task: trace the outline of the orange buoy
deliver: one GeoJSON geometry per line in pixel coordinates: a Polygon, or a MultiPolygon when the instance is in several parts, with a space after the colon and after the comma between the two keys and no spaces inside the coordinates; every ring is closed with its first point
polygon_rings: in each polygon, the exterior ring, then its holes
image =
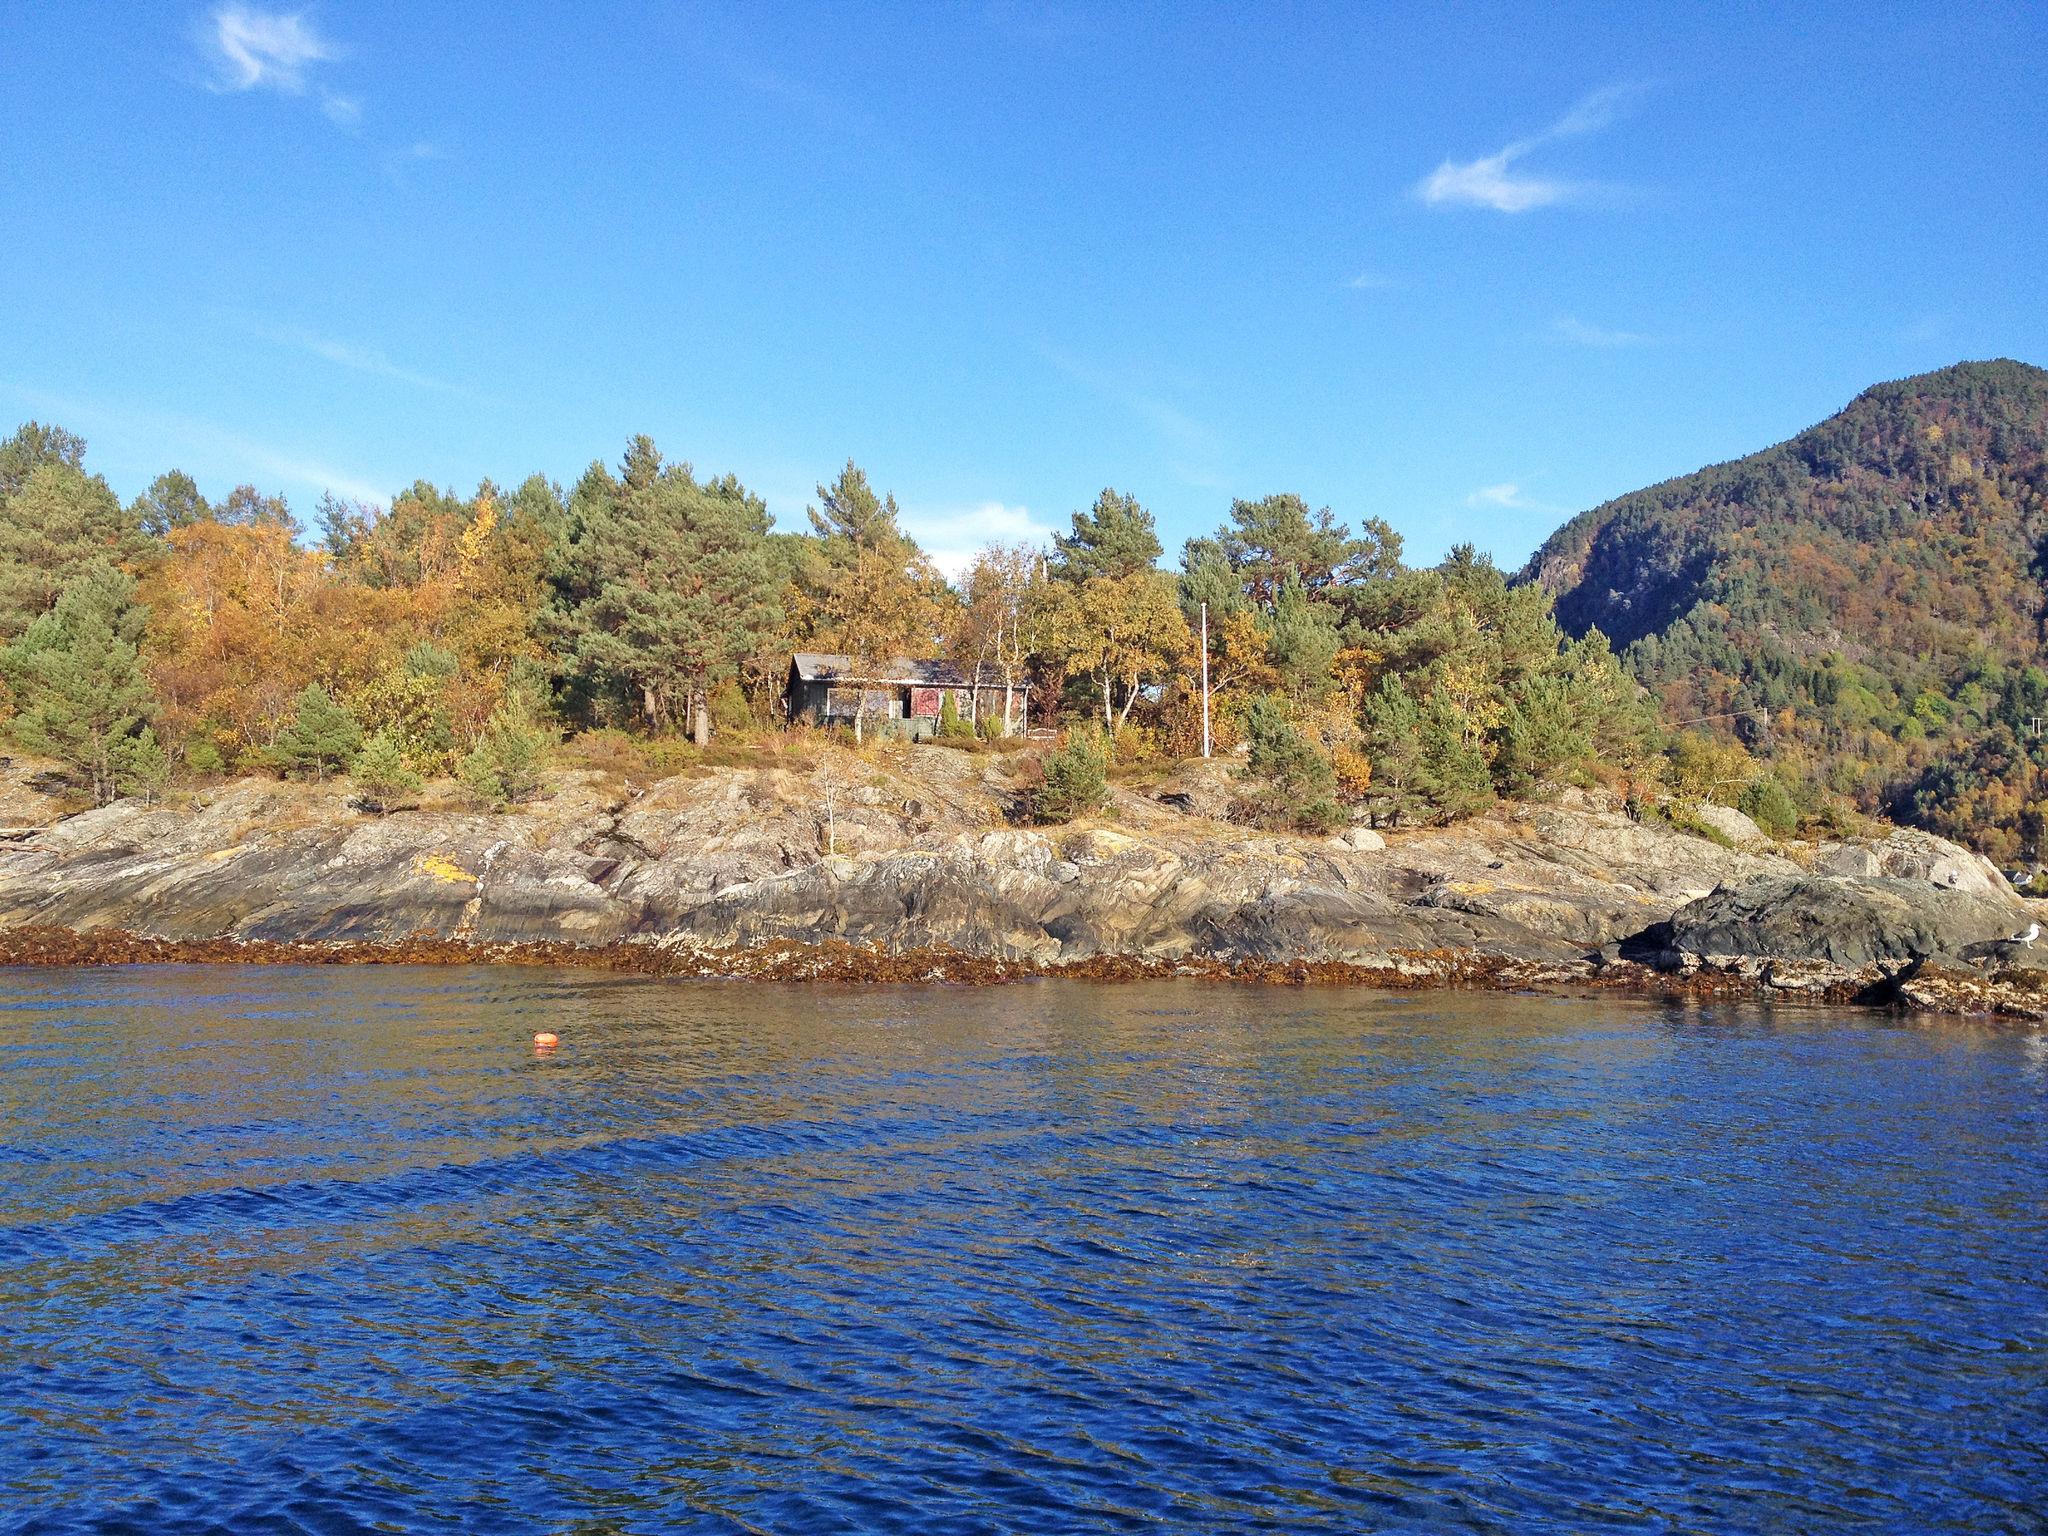
{"type": "Polygon", "coordinates": [[[559,1042],[559,1038],[555,1033],[543,1031],[535,1034],[533,1038],[533,1043],[537,1048],[546,1049],[556,1046],[559,1042]]]}

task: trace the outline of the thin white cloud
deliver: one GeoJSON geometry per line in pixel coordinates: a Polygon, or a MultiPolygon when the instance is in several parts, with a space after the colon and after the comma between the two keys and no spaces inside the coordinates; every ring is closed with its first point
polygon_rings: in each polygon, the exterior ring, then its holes
{"type": "Polygon", "coordinates": [[[958,579],[971,564],[975,554],[990,543],[1048,543],[1056,530],[1038,521],[1027,508],[992,500],[965,507],[902,508],[900,521],[905,530],[915,539],[949,580],[958,579]]]}
{"type": "Polygon", "coordinates": [[[216,88],[227,92],[266,88],[293,95],[305,92],[307,67],[339,58],[341,53],[301,14],[267,12],[239,4],[225,4],[214,10],[205,40],[215,58],[218,71],[216,88]]]}
{"type": "Polygon", "coordinates": [[[1064,376],[1138,419],[1152,430],[1169,450],[1169,468],[1184,483],[1202,489],[1219,489],[1226,481],[1218,466],[1224,451],[1220,434],[1164,397],[1153,382],[1128,369],[1107,369],[1080,360],[1047,346],[1038,346],[1039,355],[1064,376]]]}
{"type": "Polygon", "coordinates": [[[245,482],[286,491],[302,516],[309,514],[321,491],[380,506],[388,504],[389,494],[361,474],[337,468],[292,446],[259,442],[197,417],[116,402],[58,395],[0,380],[0,392],[85,431],[120,438],[127,453],[159,467],[179,465],[203,479],[227,486],[245,482]]]}
{"type": "Polygon", "coordinates": [[[1372,270],[1366,270],[1358,273],[1343,285],[1347,288],[1360,291],[1385,291],[1399,286],[1396,279],[1372,270]]]}
{"type": "Polygon", "coordinates": [[[274,345],[299,351],[346,369],[422,389],[475,399],[475,392],[463,386],[399,365],[379,349],[327,336],[303,327],[275,325],[231,311],[222,311],[223,317],[246,329],[249,334],[274,345]]]}
{"type": "Polygon", "coordinates": [[[337,126],[354,133],[359,127],[364,113],[361,101],[310,78],[317,67],[343,59],[344,51],[319,31],[303,12],[268,11],[240,3],[228,3],[216,7],[198,30],[198,43],[211,68],[210,89],[224,94],[263,90],[300,98],[312,92],[322,113],[337,126]]]}
{"type": "Polygon", "coordinates": [[[1552,142],[1597,133],[1625,114],[1644,87],[1634,84],[1608,86],[1586,96],[1556,121],[1534,135],[1509,143],[1496,153],[1463,162],[1448,159],[1413,189],[1421,200],[1434,206],[1465,205],[1484,207],[1507,213],[1519,213],[1550,205],[1582,200],[1604,189],[1599,184],[1528,173],[1516,165],[1534,151],[1552,142]]]}
{"type": "Polygon", "coordinates": [[[1562,509],[1529,497],[1521,485],[1514,482],[1505,482],[1478,488],[1465,496],[1465,506],[1472,508],[1553,513],[1562,509]]]}
{"type": "Polygon", "coordinates": [[[1551,327],[1552,334],[1564,340],[1578,345],[1597,348],[1612,349],[1653,345],[1659,338],[1645,333],[1600,327],[1582,322],[1574,317],[1567,315],[1556,318],[1551,327]]]}

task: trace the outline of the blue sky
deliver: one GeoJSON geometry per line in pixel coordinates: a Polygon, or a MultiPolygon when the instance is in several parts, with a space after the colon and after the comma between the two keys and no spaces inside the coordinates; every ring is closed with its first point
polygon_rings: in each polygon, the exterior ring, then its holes
{"type": "Polygon", "coordinates": [[[565,482],[639,430],[704,472],[736,471],[788,524],[849,455],[899,497],[912,529],[943,554],[1053,528],[1110,483],[1152,506],[1170,546],[1219,522],[1232,498],[1292,489],[1348,518],[1386,516],[1424,560],[1467,538],[1515,563],[1570,511],[1788,436],[1876,382],[1972,356],[2048,360],[2048,8],[2026,4],[1804,7],[1798,20],[1762,20],[1742,8],[1084,5],[449,7],[328,1],[314,6],[24,5],[0,38],[0,417],[56,419],[89,437],[92,462],[127,496],[175,464],[215,496],[248,479],[309,511],[322,488],[378,499],[420,477],[462,489],[539,470],[565,482]]]}

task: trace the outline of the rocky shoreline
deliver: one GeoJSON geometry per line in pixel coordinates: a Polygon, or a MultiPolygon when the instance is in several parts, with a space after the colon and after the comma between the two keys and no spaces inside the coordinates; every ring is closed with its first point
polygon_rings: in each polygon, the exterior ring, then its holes
{"type": "Polygon", "coordinates": [[[355,807],[345,786],[238,780],[166,807],[127,803],[69,814],[31,763],[0,767],[0,964],[513,964],[784,981],[996,983],[1042,977],[1112,980],[1183,976],[1250,983],[1619,991],[1651,996],[1738,996],[2048,1018],[2048,950],[2017,941],[2036,913],[1984,859],[1908,829],[1828,844],[1772,844],[1735,812],[1709,807],[1712,837],[1632,820],[1603,798],[1579,793],[1448,827],[1310,839],[1252,832],[1225,820],[1234,771],[1223,763],[1187,765],[1143,787],[1121,786],[1103,820],[1065,829],[1015,825],[1023,762],[925,747],[856,753],[828,748],[636,785],[598,772],[562,773],[550,798],[511,814],[475,813],[449,798],[385,817],[355,807]]]}

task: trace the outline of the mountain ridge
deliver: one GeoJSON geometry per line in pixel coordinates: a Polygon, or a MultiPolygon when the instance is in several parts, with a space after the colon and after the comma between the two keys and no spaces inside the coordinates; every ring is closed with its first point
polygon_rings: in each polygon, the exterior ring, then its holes
{"type": "Polygon", "coordinates": [[[1832,416],[1779,444],[1612,499],[1569,520],[1538,548],[1517,578],[1553,591],[1560,623],[1574,635],[1601,628],[1673,720],[1728,714],[1749,746],[1861,804],[1962,836],[1974,835],[2005,857],[2039,852],[2048,827],[2048,785],[2037,722],[2048,705],[2048,371],[2013,359],[1966,362],[1869,387],[1832,416]]]}

